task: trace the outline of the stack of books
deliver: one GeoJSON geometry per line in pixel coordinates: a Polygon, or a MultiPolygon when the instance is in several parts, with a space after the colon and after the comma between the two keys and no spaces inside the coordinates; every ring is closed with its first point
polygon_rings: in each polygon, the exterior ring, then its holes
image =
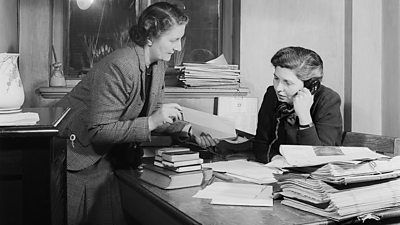
{"type": "Polygon", "coordinates": [[[282,190],[281,193],[283,196],[282,204],[306,211],[314,213],[337,221],[341,221],[359,216],[386,210],[394,209],[400,207],[400,178],[400,156],[390,158],[373,152],[367,148],[363,149],[354,147],[354,150],[359,153],[357,160],[351,152],[351,155],[346,154],[348,148],[327,146],[310,146],[306,147],[302,146],[284,146],[280,150],[284,157],[288,159],[288,165],[284,174],[276,174],[275,177],[282,190]],[[300,153],[299,149],[303,150],[303,157],[295,159],[294,156],[300,153]],[[322,161],[326,160],[323,164],[318,164],[316,159],[320,156],[322,161]],[[307,152],[314,152],[314,155],[308,155],[307,152]],[[342,160],[337,160],[338,156],[344,159],[342,160]],[[327,160],[332,156],[332,161],[327,160]],[[296,167],[291,163],[297,163],[296,167]],[[314,165],[310,162],[315,160],[314,165]],[[345,160],[347,158],[351,160],[345,160]]]}
{"type": "Polygon", "coordinates": [[[182,72],[178,77],[182,84],[185,88],[198,88],[232,89],[240,89],[240,71],[238,65],[226,64],[228,65],[223,65],[208,63],[183,63],[183,66],[177,66],[174,68],[182,72]]]}
{"type": "Polygon", "coordinates": [[[153,164],[148,164],[143,166],[143,171],[140,177],[141,180],[163,189],[173,189],[197,186],[201,185],[203,178],[202,166],[203,160],[199,157],[199,153],[192,151],[188,148],[180,147],[166,147],[156,150],[155,155],[155,159],[153,164]]]}
{"type": "Polygon", "coordinates": [[[192,171],[201,170],[203,161],[199,156],[199,152],[192,151],[188,148],[182,147],[167,147],[156,150],[155,158],[154,161],[154,165],[160,167],[171,170],[177,172],[185,172],[192,171]]]}

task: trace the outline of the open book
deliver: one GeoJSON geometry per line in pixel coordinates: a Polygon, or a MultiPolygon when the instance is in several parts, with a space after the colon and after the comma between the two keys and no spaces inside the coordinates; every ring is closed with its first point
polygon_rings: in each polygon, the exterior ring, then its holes
{"type": "Polygon", "coordinates": [[[295,145],[280,145],[280,152],[290,166],[297,167],[311,166],[320,165],[332,162],[342,162],[354,160],[373,160],[381,158],[387,158],[389,157],[375,152],[366,147],[354,147],[332,146],[317,146],[295,145]]]}

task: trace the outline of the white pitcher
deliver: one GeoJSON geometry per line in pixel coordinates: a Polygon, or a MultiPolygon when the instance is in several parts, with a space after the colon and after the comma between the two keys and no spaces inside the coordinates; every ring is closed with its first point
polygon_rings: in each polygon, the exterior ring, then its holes
{"type": "Polygon", "coordinates": [[[20,108],[24,102],[24,91],[18,68],[17,61],[19,54],[14,53],[0,53],[0,110],[14,110],[20,108]]]}

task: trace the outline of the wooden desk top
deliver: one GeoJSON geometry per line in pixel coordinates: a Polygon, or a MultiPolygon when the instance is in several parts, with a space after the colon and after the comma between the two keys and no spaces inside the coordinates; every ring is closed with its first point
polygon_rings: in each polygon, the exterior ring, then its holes
{"type": "MultiPolygon", "coordinates": [[[[298,224],[305,224],[315,222],[321,222],[320,224],[326,224],[327,220],[325,218],[286,206],[280,204],[280,201],[274,200],[274,207],[259,207],[237,206],[211,205],[209,199],[200,199],[191,197],[202,187],[187,188],[172,190],[163,190],[146,183],[137,179],[137,174],[133,171],[122,170],[115,172],[122,183],[130,187],[129,191],[122,188],[121,191],[129,192],[138,192],[143,196],[144,194],[149,201],[155,201],[157,205],[168,211],[178,214],[182,219],[182,224],[201,224],[206,225],[211,224],[248,225],[267,224],[281,225],[298,224]]],[[[125,203],[123,198],[123,209],[128,209],[137,207],[143,204],[142,202],[132,201],[125,201],[125,203]]],[[[131,193],[121,193],[122,198],[131,193]]],[[[130,210],[124,210],[127,214],[130,210]]],[[[134,213],[140,214],[140,212],[134,211],[134,213]]],[[[150,212],[147,216],[153,216],[150,212]]]]}

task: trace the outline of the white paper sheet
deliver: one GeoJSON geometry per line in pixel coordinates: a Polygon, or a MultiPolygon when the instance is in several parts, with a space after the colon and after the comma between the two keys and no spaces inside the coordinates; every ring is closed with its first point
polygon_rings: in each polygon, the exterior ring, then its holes
{"type": "Polygon", "coordinates": [[[229,175],[234,176],[247,181],[259,184],[265,184],[277,182],[272,173],[280,173],[280,171],[276,169],[266,167],[265,165],[260,163],[248,161],[241,159],[239,160],[222,161],[211,163],[203,163],[203,167],[207,167],[211,168],[215,171],[228,173],[229,175]]]}
{"type": "Polygon", "coordinates": [[[219,182],[215,182],[208,186],[204,189],[197,192],[193,197],[197,198],[201,198],[212,199],[211,204],[234,205],[259,206],[273,206],[272,191],[272,186],[252,184],[233,183],[219,182]]]}
{"type": "Polygon", "coordinates": [[[236,132],[235,127],[233,122],[225,118],[196,110],[190,108],[182,107],[183,116],[184,120],[192,124],[192,130],[193,134],[199,136],[202,132],[210,134],[214,138],[225,139],[229,139],[236,138],[236,132]]]}

